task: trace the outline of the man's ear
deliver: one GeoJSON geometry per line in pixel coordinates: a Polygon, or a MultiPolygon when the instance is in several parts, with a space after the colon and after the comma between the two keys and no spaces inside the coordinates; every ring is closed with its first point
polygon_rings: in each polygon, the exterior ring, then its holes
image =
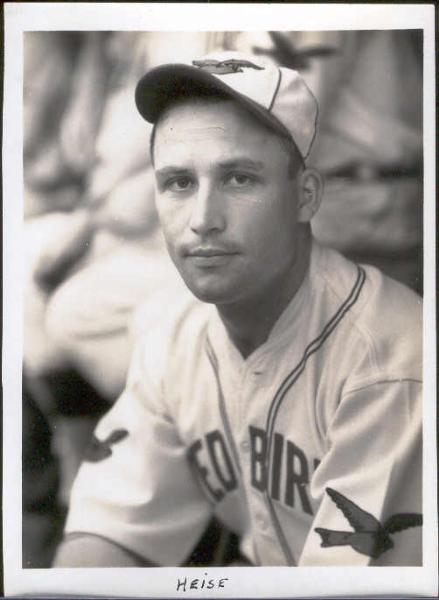
{"type": "Polygon", "coordinates": [[[298,221],[304,223],[309,222],[316,213],[320,205],[323,193],[323,181],[322,177],[318,171],[312,168],[305,168],[299,177],[299,196],[298,217],[298,221]]]}

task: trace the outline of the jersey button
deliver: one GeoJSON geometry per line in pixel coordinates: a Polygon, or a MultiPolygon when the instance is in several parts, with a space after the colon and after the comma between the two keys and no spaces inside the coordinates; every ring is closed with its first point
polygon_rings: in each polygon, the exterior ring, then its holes
{"type": "Polygon", "coordinates": [[[241,448],[244,452],[248,452],[250,447],[249,441],[246,439],[244,439],[241,443],[241,448]]]}

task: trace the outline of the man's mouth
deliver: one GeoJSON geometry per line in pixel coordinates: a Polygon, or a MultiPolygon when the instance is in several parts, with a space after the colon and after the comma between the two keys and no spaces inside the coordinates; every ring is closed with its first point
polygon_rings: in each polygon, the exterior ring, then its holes
{"type": "Polygon", "coordinates": [[[188,254],[189,256],[198,257],[210,257],[230,255],[236,254],[236,252],[228,249],[216,247],[198,247],[189,251],[188,254]]]}
{"type": "Polygon", "coordinates": [[[209,268],[212,267],[222,266],[228,263],[232,258],[238,254],[235,250],[221,247],[197,247],[188,251],[187,254],[188,258],[191,259],[196,266],[209,268]]]}

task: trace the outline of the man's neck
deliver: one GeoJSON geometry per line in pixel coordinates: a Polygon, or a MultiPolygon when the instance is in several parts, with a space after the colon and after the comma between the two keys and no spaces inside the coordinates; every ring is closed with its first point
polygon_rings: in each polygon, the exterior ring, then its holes
{"type": "Polygon", "coordinates": [[[221,305],[216,306],[220,317],[232,341],[245,359],[265,342],[278,319],[298,291],[304,279],[309,267],[311,248],[311,236],[307,235],[303,243],[297,246],[302,249],[298,254],[294,263],[289,271],[278,285],[264,293],[260,297],[241,303],[221,305]]]}

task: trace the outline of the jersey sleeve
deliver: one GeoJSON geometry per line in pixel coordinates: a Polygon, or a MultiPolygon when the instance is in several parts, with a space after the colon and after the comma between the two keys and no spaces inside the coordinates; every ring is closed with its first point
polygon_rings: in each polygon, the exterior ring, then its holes
{"type": "Polygon", "coordinates": [[[188,464],[185,448],[178,435],[178,431],[162,399],[162,381],[148,370],[145,354],[149,349],[143,345],[134,354],[125,392],[98,425],[73,487],[65,533],[84,532],[101,536],[159,566],[176,566],[184,561],[203,532],[211,512],[210,504],[203,495],[188,464]]]}
{"type": "Polygon", "coordinates": [[[421,383],[414,380],[376,382],[348,392],[342,399],[329,427],[326,452],[312,479],[311,493],[320,503],[301,555],[299,565],[328,566],[334,565],[361,566],[416,566],[422,564],[422,484],[421,383]]]}

